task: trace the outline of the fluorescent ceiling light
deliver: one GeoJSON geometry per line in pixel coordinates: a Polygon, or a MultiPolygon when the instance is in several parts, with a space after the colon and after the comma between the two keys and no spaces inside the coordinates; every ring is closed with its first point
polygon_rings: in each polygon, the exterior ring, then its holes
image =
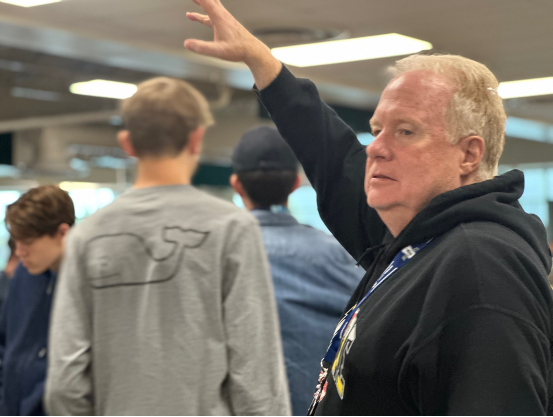
{"type": "Polygon", "coordinates": [[[13,97],[30,99],[46,101],[59,101],[61,97],[59,93],[50,91],[41,90],[19,87],[13,87],[10,92],[13,97]]]}
{"type": "Polygon", "coordinates": [[[350,39],[276,48],[272,49],[273,55],[284,63],[299,67],[303,67],[355,61],[410,54],[433,48],[432,44],[428,42],[398,34],[393,33],[381,35],[350,39]]]}
{"type": "Polygon", "coordinates": [[[74,94],[120,99],[124,99],[133,95],[137,89],[136,85],[132,84],[102,80],[92,80],[90,81],[77,83],[70,85],[70,92],[74,94]]]}
{"type": "Polygon", "coordinates": [[[553,77],[542,78],[504,82],[499,84],[498,93],[502,99],[506,99],[518,97],[523,97],[543,95],[553,94],[553,77]]]}
{"type": "Polygon", "coordinates": [[[0,0],[0,2],[14,5],[24,7],[31,7],[43,5],[47,4],[60,2],[62,0],[0,0]]]}
{"type": "Polygon", "coordinates": [[[68,192],[77,190],[90,189],[99,189],[101,184],[89,182],[78,182],[64,181],[59,183],[59,187],[64,190],[68,192]]]}

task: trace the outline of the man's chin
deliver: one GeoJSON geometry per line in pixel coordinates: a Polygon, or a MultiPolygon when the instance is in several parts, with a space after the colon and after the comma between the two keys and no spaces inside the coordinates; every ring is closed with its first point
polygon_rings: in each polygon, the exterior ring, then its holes
{"type": "Polygon", "coordinates": [[[397,205],[396,203],[385,198],[381,198],[374,196],[367,196],[367,202],[368,206],[378,211],[384,211],[389,209],[397,205]]]}
{"type": "Polygon", "coordinates": [[[393,202],[391,198],[395,193],[385,192],[382,190],[369,187],[365,187],[365,192],[367,204],[372,208],[378,210],[385,209],[389,207],[394,205],[394,200],[393,202]]]}

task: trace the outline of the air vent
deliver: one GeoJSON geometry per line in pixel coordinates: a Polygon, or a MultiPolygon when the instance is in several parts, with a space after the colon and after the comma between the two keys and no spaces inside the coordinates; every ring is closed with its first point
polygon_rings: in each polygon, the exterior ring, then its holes
{"type": "Polygon", "coordinates": [[[252,31],[253,34],[271,48],[276,47],[319,42],[332,40],[345,39],[351,35],[347,30],[314,28],[288,27],[268,27],[257,29],[252,31]]]}

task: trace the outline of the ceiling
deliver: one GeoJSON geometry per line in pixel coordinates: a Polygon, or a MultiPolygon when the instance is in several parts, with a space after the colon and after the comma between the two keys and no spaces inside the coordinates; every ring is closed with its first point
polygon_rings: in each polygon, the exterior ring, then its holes
{"type": "MultiPolygon", "coordinates": [[[[185,50],[182,45],[185,38],[211,39],[211,29],[185,19],[185,11],[201,11],[191,0],[63,0],[59,3],[29,8],[0,3],[0,71],[0,91],[4,98],[0,106],[0,122],[29,117],[48,116],[68,113],[112,110],[116,108],[114,100],[72,96],[67,87],[73,82],[99,77],[134,83],[156,74],[165,74],[192,80],[202,91],[215,100],[218,92],[213,83],[230,86],[235,92],[251,89],[252,77],[244,66],[201,57],[185,50]],[[14,86],[60,93],[56,102],[10,96],[14,86]]],[[[277,28],[291,28],[337,30],[355,37],[395,32],[431,42],[434,46],[433,52],[459,54],[484,63],[494,72],[500,81],[553,76],[553,0],[471,0],[455,1],[433,0],[277,0],[223,0],[224,5],[251,31],[277,28]]],[[[291,68],[295,74],[315,80],[326,100],[355,107],[371,108],[376,104],[380,92],[387,82],[386,68],[395,62],[393,57],[373,60],[306,68],[291,68]]],[[[553,123],[553,95],[538,98],[508,100],[505,104],[508,114],[553,123]]]]}

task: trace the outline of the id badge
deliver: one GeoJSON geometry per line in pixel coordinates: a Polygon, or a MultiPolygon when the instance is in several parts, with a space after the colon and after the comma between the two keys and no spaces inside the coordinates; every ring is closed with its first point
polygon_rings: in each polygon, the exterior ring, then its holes
{"type": "Polygon", "coordinates": [[[328,381],[327,383],[328,368],[322,367],[318,380],[318,384],[315,391],[312,402],[308,410],[307,416],[313,416],[319,403],[325,398],[326,392],[328,381]]]}

